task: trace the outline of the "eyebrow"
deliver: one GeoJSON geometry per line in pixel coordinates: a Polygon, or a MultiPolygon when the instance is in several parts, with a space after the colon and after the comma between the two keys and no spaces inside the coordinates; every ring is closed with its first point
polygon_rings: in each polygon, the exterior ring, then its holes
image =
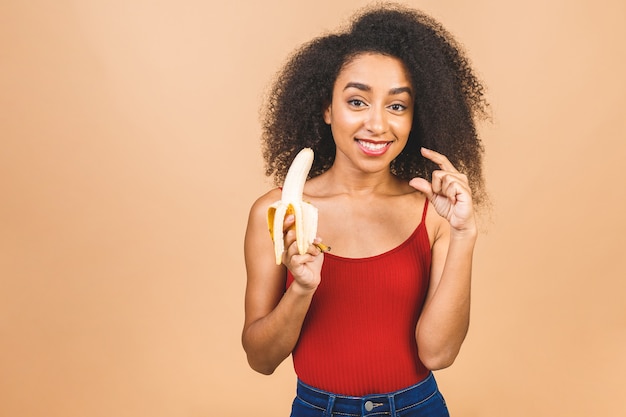
{"type": "Polygon", "coordinates": [[[405,92],[412,96],[412,91],[410,87],[396,87],[398,88],[393,88],[390,90],[390,94],[392,95],[396,95],[401,94],[405,92]]]}
{"type": "MultiPolygon", "coordinates": [[[[344,88],[344,91],[350,88],[354,88],[358,89],[362,91],[370,92],[372,89],[370,86],[362,83],[354,82],[348,82],[344,88]]],[[[406,92],[412,97],[412,91],[410,87],[397,87],[389,90],[390,95],[398,95],[406,92]]]]}

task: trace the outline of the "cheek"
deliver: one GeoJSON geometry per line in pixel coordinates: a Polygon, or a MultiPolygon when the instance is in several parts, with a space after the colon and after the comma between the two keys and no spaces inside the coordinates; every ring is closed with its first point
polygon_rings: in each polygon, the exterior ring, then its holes
{"type": "Polygon", "coordinates": [[[361,115],[357,112],[345,111],[340,110],[333,113],[332,122],[331,126],[335,129],[340,130],[348,130],[358,128],[363,122],[361,115]]]}
{"type": "Polygon", "coordinates": [[[401,136],[404,138],[408,138],[409,135],[412,129],[412,117],[408,117],[406,118],[402,118],[398,120],[394,121],[394,129],[397,135],[401,136]]]}

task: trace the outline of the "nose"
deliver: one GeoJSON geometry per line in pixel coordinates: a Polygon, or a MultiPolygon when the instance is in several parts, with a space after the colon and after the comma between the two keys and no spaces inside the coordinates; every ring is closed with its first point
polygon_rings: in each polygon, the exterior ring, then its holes
{"type": "Polygon", "coordinates": [[[367,118],[365,121],[365,126],[367,130],[373,134],[379,135],[387,132],[388,126],[387,113],[384,108],[380,108],[379,106],[372,106],[369,110],[367,114],[367,118]]]}

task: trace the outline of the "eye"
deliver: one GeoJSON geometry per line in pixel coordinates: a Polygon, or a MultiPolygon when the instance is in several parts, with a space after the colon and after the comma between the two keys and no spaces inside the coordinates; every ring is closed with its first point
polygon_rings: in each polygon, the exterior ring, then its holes
{"type": "Polygon", "coordinates": [[[348,104],[353,107],[358,108],[365,107],[366,105],[367,104],[363,101],[359,99],[350,99],[352,100],[348,100],[348,104]]]}
{"type": "Polygon", "coordinates": [[[393,104],[388,107],[393,111],[399,112],[403,111],[407,109],[407,107],[401,104],[397,103],[393,104]]]}

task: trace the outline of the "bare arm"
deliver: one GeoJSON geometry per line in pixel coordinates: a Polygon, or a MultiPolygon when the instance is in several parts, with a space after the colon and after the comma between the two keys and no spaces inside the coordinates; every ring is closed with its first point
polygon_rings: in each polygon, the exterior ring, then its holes
{"type": "MultiPolygon", "coordinates": [[[[245,299],[245,320],[242,335],[242,343],[250,365],[255,370],[264,374],[271,374],[282,361],[290,355],[298,340],[301,328],[313,295],[319,283],[323,255],[313,244],[306,255],[298,255],[295,243],[295,233],[290,229],[285,236],[286,253],[283,257],[283,265],[275,265],[273,246],[267,227],[267,207],[281,195],[274,192],[270,192],[256,201],[250,212],[244,245],[247,279],[245,299]],[[287,264],[295,277],[292,285],[285,291],[287,264]]],[[[284,226],[286,231],[293,223],[293,216],[288,216],[284,226]]]]}
{"type": "Polygon", "coordinates": [[[422,179],[413,179],[410,184],[426,194],[437,212],[441,217],[432,250],[431,281],[425,304],[416,328],[416,339],[421,361],[430,369],[434,370],[448,367],[453,363],[459,352],[469,326],[472,259],[477,235],[477,231],[470,190],[466,177],[458,172],[444,156],[432,151],[423,150],[424,156],[439,164],[441,170],[433,173],[432,184],[422,179]]]}

